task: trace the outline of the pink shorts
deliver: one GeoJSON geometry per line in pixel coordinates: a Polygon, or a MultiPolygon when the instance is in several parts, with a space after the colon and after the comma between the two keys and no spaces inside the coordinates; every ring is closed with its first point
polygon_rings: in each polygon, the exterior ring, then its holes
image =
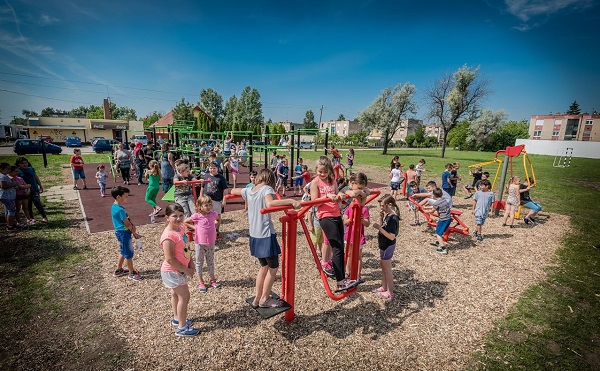
{"type": "Polygon", "coordinates": [[[232,168],[230,168],[230,171],[233,173],[238,173],[240,172],[236,169],[232,168]]]}

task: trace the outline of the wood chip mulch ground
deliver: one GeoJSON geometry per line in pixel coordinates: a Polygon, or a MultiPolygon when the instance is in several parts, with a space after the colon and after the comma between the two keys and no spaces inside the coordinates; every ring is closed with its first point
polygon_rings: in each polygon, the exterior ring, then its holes
{"type": "MultiPolygon", "coordinates": [[[[424,226],[411,226],[413,216],[401,201],[402,221],[393,266],[396,289],[394,300],[385,302],[370,291],[380,286],[381,276],[376,234],[372,228],[367,228],[367,243],[364,249],[363,283],[355,295],[340,301],[332,301],[326,294],[304,235],[298,234],[295,322],[287,323],[282,315],[265,320],[244,301],[252,295],[258,263],[249,255],[247,221],[243,211],[225,213],[222,231],[227,237],[218,243],[216,254],[216,272],[223,288],[202,293],[192,284],[189,316],[202,333],[194,338],[174,337],[169,291],[162,286],[159,270],[164,256],[158,242],[164,224],[142,226],[143,250],[136,255],[135,266],[145,278],[141,283],[112,276],[119,250],[113,232],[92,234],[89,245],[96,257],[101,277],[99,281],[81,283],[82,290],[94,285],[100,294],[101,314],[112,321],[116,334],[134,355],[130,363],[131,369],[307,369],[311,370],[356,369],[392,369],[455,370],[464,369],[471,353],[482,347],[484,335],[491,330],[495,321],[504,317],[526,288],[545,277],[544,268],[553,264],[554,254],[569,223],[568,217],[542,212],[540,225],[533,227],[518,222],[515,228],[502,227],[501,217],[488,219],[484,227],[484,241],[478,242],[471,236],[453,235],[448,244],[449,255],[439,255],[429,243],[435,241],[433,231],[424,226]]],[[[469,202],[458,195],[455,199],[456,208],[464,212],[462,219],[472,228],[474,224],[469,202]]],[[[378,215],[377,202],[370,204],[372,220],[378,215]]],[[[280,233],[279,213],[272,217],[280,233]]],[[[273,290],[280,292],[279,279],[273,290]]]]}

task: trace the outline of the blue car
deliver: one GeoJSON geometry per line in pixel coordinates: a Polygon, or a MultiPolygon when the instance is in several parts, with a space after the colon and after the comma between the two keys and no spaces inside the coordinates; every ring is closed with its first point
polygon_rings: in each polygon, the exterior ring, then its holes
{"type": "MultiPolygon", "coordinates": [[[[28,154],[42,154],[42,147],[41,140],[35,139],[18,139],[14,144],[13,149],[16,154],[20,156],[28,154]]],[[[56,154],[60,154],[62,152],[62,148],[57,145],[49,143],[45,143],[45,147],[46,153],[56,154]]]]}
{"type": "Polygon", "coordinates": [[[97,153],[109,152],[113,152],[114,145],[118,144],[120,142],[119,141],[112,139],[99,139],[94,142],[92,149],[97,153]]]}
{"type": "Polygon", "coordinates": [[[81,147],[81,139],[77,136],[68,136],[65,143],[66,145],[66,147],[81,147]]]}

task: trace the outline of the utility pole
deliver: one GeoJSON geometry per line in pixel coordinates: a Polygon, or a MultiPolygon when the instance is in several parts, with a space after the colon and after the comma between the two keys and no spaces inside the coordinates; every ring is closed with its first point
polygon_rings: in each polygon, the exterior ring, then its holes
{"type": "MultiPolygon", "coordinates": [[[[322,105],[320,109],[319,123],[318,121],[317,126],[317,130],[320,130],[320,125],[322,117],[323,105],[322,105]]],[[[314,150],[316,153],[317,149],[317,145],[318,146],[316,142],[314,146],[314,150]]]]}

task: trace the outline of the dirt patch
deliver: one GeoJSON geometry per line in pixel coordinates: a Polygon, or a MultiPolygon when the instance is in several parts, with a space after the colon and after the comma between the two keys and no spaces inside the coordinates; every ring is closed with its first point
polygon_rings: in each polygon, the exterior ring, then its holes
{"type": "Polygon", "coordinates": [[[584,186],[593,188],[599,191],[600,191],[600,182],[582,181],[577,181],[575,182],[584,186]]]}
{"type": "MultiPolygon", "coordinates": [[[[298,233],[295,321],[287,324],[281,315],[264,321],[244,300],[252,295],[258,264],[249,254],[247,221],[243,210],[224,214],[223,233],[234,236],[219,242],[216,254],[216,271],[223,288],[202,294],[192,284],[189,316],[202,333],[194,339],[184,339],[174,336],[168,289],[163,288],[159,269],[163,259],[159,238],[163,225],[156,224],[141,227],[144,249],[135,257],[135,265],[146,278],[141,282],[111,277],[119,251],[113,232],[98,233],[88,237],[82,236],[82,228],[73,228],[73,234],[91,252],[93,258],[65,273],[65,279],[51,283],[63,302],[73,304],[54,314],[46,314],[35,321],[36,336],[20,335],[19,345],[10,347],[8,364],[24,368],[31,356],[37,369],[49,364],[64,368],[82,368],[180,369],[190,367],[206,369],[338,369],[342,368],[369,369],[390,368],[428,370],[460,370],[466,367],[470,354],[482,347],[484,335],[492,330],[494,322],[504,317],[526,288],[545,278],[544,268],[553,264],[554,253],[569,221],[565,216],[555,215],[532,228],[520,222],[512,229],[501,226],[501,218],[489,218],[484,227],[484,241],[477,242],[469,236],[452,235],[448,245],[450,254],[440,257],[429,244],[434,238],[431,230],[424,226],[411,226],[413,215],[401,202],[401,230],[393,263],[396,288],[394,301],[381,301],[371,290],[379,286],[381,277],[376,234],[372,228],[367,228],[367,242],[363,251],[363,276],[365,280],[357,293],[342,301],[332,301],[326,294],[303,233],[298,233]],[[132,358],[121,357],[120,348],[132,358]]],[[[467,225],[474,226],[473,217],[468,213],[470,202],[459,196],[454,201],[467,225]]],[[[385,180],[382,170],[370,169],[373,181],[385,180]]],[[[272,216],[280,233],[279,213],[272,216]]],[[[371,207],[371,215],[377,215],[375,202],[371,207]]],[[[274,289],[280,293],[281,283],[277,280],[274,289]]]]}

